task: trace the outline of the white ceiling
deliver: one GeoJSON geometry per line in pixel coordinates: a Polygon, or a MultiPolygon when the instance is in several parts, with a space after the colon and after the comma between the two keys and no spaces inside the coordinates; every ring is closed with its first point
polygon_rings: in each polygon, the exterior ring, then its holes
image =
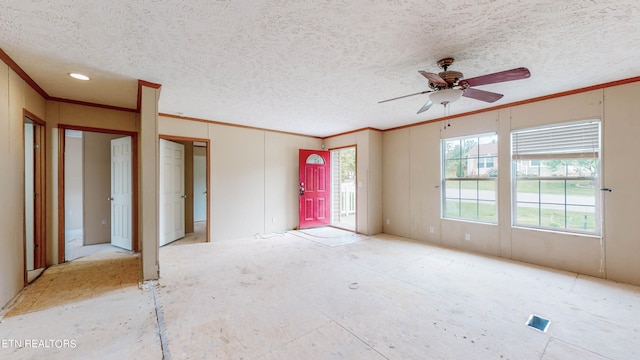
{"type": "Polygon", "coordinates": [[[592,1],[409,0],[279,1],[147,0],[4,0],[0,6],[0,47],[51,96],[131,108],[136,108],[138,79],[162,84],[159,112],[318,136],[326,136],[366,127],[385,129],[441,117],[444,111],[438,105],[417,116],[416,111],[429,99],[426,94],[382,104],[377,101],[429,89],[426,81],[417,71],[439,72],[436,61],[449,55],[457,60],[450,70],[462,71],[467,78],[523,66],[531,69],[530,79],[478,87],[506,95],[493,105],[464,97],[451,106],[451,115],[640,75],[640,1],[592,1]],[[68,72],[83,72],[93,78],[85,83],[67,77],[68,72]]]}

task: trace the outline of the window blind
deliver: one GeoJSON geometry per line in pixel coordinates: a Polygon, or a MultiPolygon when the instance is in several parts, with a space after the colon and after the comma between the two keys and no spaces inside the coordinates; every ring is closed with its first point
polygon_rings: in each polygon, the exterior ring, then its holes
{"type": "Polygon", "coordinates": [[[598,157],[599,149],[600,127],[600,121],[595,121],[582,122],[541,128],[518,130],[512,132],[512,154],[513,160],[558,159],[589,158],[598,157]]]}

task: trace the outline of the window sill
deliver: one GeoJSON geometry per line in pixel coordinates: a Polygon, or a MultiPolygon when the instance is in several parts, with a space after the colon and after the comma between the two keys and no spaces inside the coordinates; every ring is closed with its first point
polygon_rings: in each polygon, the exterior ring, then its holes
{"type": "Polygon", "coordinates": [[[549,229],[545,228],[527,227],[512,225],[511,228],[514,229],[532,231],[536,231],[556,234],[560,235],[571,236],[585,237],[599,239],[603,238],[601,234],[581,232],[571,231],[562,231],[549,229]]]}

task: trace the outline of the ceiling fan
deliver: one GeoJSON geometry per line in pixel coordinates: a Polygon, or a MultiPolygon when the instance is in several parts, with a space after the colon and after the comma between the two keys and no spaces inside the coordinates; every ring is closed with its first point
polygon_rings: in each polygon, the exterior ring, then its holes
{"type": "Polygon", "coordinates": [[[417,114],[427,111],[434,103],[441,104],[445,106],[457,100],[462,96],[490,103],[493,103],[504,96],[501,94],[477,89],[472,87],[483,85],[523,79],[531,77],[528,69],[524,67],[517,68],[467,79],[464,79],[463,74],[457,71],[449,71],[448,69],[454,62],[454,58],[445,58],[438,61],[437,64],[443,71],[437,74],[423,71],[418,72],[429,81],[429,90],[385,100],[378,102],[381,103],[427,93],[431,93],[428,102],[418,110],[417,114]]]}

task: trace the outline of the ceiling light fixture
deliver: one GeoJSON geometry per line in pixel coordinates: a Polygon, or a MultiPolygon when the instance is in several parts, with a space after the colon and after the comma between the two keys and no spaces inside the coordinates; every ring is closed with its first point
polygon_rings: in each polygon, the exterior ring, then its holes
{"type": "Polygon", "coordinates": [[[90,80],[90,77],[86,75],[78,73],[69,73],[68,75],[73,78],[76,79],[86,81],[90,80]]]}
{"type": "Polygon", "coordinates": [[[440,104],[445,105],[452,103],[460,99],[464,91],[460,89],[444,89],[431,93],[429,97],[432,102],[436,104],[440,104]]]}
{"type": "MultiPolygon", "coordinates": [[[[450,104],[460,99],[463,94],[463,90],[459,89],[448,88],[431,93],[429,97],[431,102],[434,103],[443,105],[444,115],[446,117],[450,115],[450,104]]],[[[450,124],[446,124],[445,128],[451,125],[450,124]]]]}

